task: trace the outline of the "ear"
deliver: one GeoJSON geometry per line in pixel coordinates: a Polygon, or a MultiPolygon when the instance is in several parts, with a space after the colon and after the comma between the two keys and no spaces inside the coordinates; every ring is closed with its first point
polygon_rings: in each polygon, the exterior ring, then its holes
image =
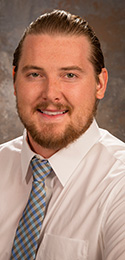
{"type": "Polygon", "coordinates": [[[14,88],[14,94],[16,97],[16,93],[15,80],[15,66],[13,66],[12,77],[13,75],[14,88]]]}
{"type": "Polygon", "coordinates": [[[14,94],[16,97],[16,88],[14,83],[14,94]]]}
{"type": "Polygon", "coordinates": [[[102,68],[102,70],[98,77],[99,77],[99,83],[97,84],[96,91],[96,98],[98,99],[102,99],[104,96],[106,90],[108,79],[108,73],[106,69],[107,68],[102,68]]]}

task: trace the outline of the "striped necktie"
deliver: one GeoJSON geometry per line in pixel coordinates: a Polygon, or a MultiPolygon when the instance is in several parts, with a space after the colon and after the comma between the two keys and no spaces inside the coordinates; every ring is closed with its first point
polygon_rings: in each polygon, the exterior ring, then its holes
{"type": "Polygon", "coordinates": [[[10,260],[34,260],[36,257],[41,228],[44,217],[46,205],[45,198],[46,198],[45,183],[45,179],[51,171],[52,169],[48,161],[46,160],[42,160],[42,161],[35,156],[32,159],[30,164],[33,172],[33,183],[32,188],[28,202],[23,214],[22,218],[20,220],[16,233],[13,246],[10,260]]]}

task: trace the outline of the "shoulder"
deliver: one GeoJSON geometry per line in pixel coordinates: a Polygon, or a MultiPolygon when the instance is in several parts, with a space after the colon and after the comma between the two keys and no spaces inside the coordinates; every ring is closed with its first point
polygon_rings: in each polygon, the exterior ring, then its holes
{"type": "Polygon", "coordinates": [[[4,143],[0,145],[0,156],[1,160],[3,156],[4,158],[4,155],[7,157],[11,155],[12,155],[16,154],[21,153],[22,146],[23,140],[23,136],[21,136],[19,137],[14,139],[8,142],[4,143]]]}
{"type": "Polygon", "coordinates": [[[116,160],[122,161],[121,162],[124,166],[125,164],[125,143],[123,142],[122,141],[111,134],[106,130],[102,129],[100,129],[101,137],[99,141],[100,143],[108,154],[116,160]]]}

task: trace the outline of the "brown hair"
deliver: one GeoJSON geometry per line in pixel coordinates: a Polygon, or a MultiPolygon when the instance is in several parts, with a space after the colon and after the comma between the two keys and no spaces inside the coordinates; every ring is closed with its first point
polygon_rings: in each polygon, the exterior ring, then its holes
{"type": "Polygon", "coordinates": [[[74,15],[71,14],[65,11],[58,10],[54,10],[53,12],[47,13],[44,14],[39,17],[27,27],[14,53],[13,64],[15,68],[15,75],[14,80],[15,80],[17,69],[18,71],[18,66],[21,55],[23,43],[26,36],[30,34],[39,34],[43,33],[53,34],[76,35],[80,36],[82,35],[87,37],[91,45],[91,49],[92,49],[90,60],[94,67],[96,78],[98,82],[98,76],[101,72],[102,68],[104,68],[104,59],[100,44],[100,43],[93,30],[89,25],[87,21],[78,16],[74,15]]]}

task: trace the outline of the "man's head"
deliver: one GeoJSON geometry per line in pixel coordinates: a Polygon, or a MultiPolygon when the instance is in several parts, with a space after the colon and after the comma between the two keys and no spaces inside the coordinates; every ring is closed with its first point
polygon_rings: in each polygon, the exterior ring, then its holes
{"type": "Polygon", "coordinates": [[[51,150],[51,154],[64,147],[78,138],[81,134],[85,132],[92,122],[95,115],[97,104],[97,100],[103,98],[105,92],[107,80],[107,72],[104,66],[103,57],[98,40],[86,22],[79,18],[61,11],[56,11],[50,14],[46,14],[41,17],[27,29],[22,40],[17,49],[14,56],[14,64],[16,73],[14,81],[15,94],[17,98],[17,107],[20,118],[27,130],[30,143],[33,149],[38,151],[37,147],[39,146],[48,150],[51,150]]]}

